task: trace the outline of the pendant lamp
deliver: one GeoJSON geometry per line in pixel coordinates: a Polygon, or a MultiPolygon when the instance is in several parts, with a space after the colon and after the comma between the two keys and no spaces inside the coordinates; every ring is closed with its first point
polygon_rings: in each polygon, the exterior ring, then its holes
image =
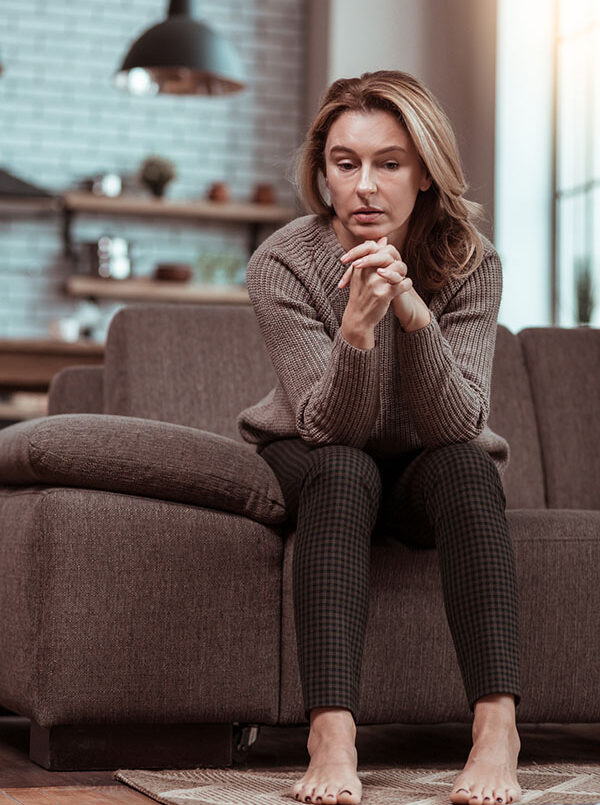
{"type": "Polygon", "coordinates": [[[170,0],[167,19],[144,32],[131,46],[115,78],[116,85],[134,94],[219,95],[238,92],[246,87],[244,70],[240,59],[230,42],[218,32],[190,16],[189,0],[170,0]]]}

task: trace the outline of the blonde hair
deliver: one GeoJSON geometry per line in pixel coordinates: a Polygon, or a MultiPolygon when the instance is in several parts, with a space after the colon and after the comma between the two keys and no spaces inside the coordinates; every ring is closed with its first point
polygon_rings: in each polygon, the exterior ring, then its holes
{"type": "Polygon", "coordinates": [[[308,210],[321,215],[334,215],[334,207],[324,199],[320,184],[325,174],[325,146],[330,127],[343,112],[381,110],[391,112],[408,133],[432,180],[429,190],[419,192],[410,218],[402,258],[408,265],[418,287],[430,291],[440,290],[451,277],[465,277],[474,272],[481,262],[484,251],[482,239],[473,221],[485,219],[484,206],[464,197],[468,186],[462,171],[456,138],[451,123],[435,97],[422,83],[408,73],[392,70],[363,73],[360,77],[338,79],[322,94],[319,109],[301,145],[294,154],[292,180],[303,203],[308,210]]]}

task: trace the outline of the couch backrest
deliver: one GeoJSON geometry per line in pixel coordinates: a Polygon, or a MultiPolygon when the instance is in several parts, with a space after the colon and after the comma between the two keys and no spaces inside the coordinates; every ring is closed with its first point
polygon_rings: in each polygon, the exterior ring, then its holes
{"type": "Polygon", "coordinates": [[[503,484],[508,508],[545,508],[545,498],[542,460],[534,407],[530,384],[519,337],[502,325],[498,325],[492,374],[490,414],[488,422],[491,429],[506,438],[510,447],[510,461],[503,478],[503,484]]]}
{"type": "Polygon", "coordinates": [[[527,328],[519,332],[519,336],[531,385],[542,449],[542,457],[546,488],[547,506],[553,508],[600,509],[600,329],[585,327],[565,328],[550,327],[546,328],[527,328]]]}
{"type": "Polygon", "coordinates": [[[195,427],[217,433],[243,442],[236,425],[237,413],[256,402],[276,384],[276,376],[266,352],[253,308],[245,305],[215,304],[163,304],[138,306],[126,306],[117,311],[110,323],[106,342],[104,388],[104,413],[141,417],[195,427]]]}
{"type": "Polygon", "coordinates": [[[103,366],[74,365],[65,367],[52,376],[48,391],[48,415],[71,413],[103,413],[104,408],[103,399],[103,380],[104,370],[103,366]]]}
{"type": "MultiPolygon", "coordinates": [[[[112,319],[107,336],[104,373],[104,413],[143,417],[201,428],[242,441],[235,422],[239,412],[268,393],[277,382],[252,307],[243,305],[192,304],[158,304],[121,308],[112,319]]],[[[600,330],[588,328],[528,328],[515,335],[499,324],[493,369],[489,426],[508,440],[512,456],[503,480],[508,508],[600,508],[600,360],[600,330]]]]}

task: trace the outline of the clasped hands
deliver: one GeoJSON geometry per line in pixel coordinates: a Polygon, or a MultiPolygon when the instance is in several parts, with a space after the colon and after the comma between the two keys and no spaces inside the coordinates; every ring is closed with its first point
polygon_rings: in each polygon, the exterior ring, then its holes
{"type": "Polygon", "coordinates": [[[426,326],[430,319],[428,308],[414,289],[412,281],[407,275],[407,267],[395,246],[387,243],[387,235],[376,241],[368,240],[346,252],[341,258],[342,263],[351,263],[337,286],[341,289],[351,282],[351,293],[355,289],[354,304],[366,313],[368,323],[373,327],[385,314],[390,304],[403,329],[416,329],[422,326],[426,326]],[[352,273],[354,268],[359,269],[371,268],[375,271],[360,273],[360,279],[352,273]]]}

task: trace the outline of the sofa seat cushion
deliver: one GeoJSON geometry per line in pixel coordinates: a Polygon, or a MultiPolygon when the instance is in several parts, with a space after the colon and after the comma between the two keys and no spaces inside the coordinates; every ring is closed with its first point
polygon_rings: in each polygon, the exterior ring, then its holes
{"type": "Polygon", "coordinates": [[[48,416],[14,424],[0,430],[0,482],[7,484],[48,483],[129,493],[193,504],[239,514],[268,525],[281,524],[286,518],[285,503],[276,477],[268,464],[252,447],[223,436],[191,427],[127,416],[79,413],[48,416]]]}

